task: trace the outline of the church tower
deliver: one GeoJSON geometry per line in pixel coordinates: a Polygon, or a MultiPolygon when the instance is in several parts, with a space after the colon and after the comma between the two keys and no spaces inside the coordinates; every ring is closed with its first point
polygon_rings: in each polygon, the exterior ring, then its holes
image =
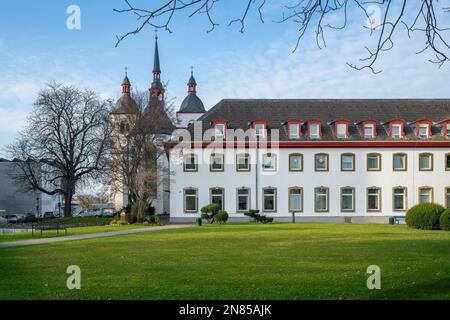
{"type": "MultiPolygon", "coordinates": [[[[111,112],[110,117],[112,126],[111,143],[111,155],[113,159],[113,163],[120,161],[122,153],[127,143],[127,134],[134,125],[140,111],[138,105],[131,95],[131,83],[128,77],[128,73],[126,69],[124,78],[121,85],[122,89],[122,95],[118,100],[111,112]]],[[[128,205],[128,191],[123,180],[123,172],[119,171],[121,166],[115,166],[113,169],[114,180],[113,184],[109,186],[108,192],[113,203],[116,209],[119,210],[128,205]]]]}
{"type": "Polygon", "coordinates": [[[206,112],[202,101],[197,95],[197,84],[193,74],[193,68],[191,68],[191,75],[187,84],[188,88],[188,94],[182,103],[180,109],[177,113],[177,127],[182,128],[186,128],[190,122],[197,120],[199,118],[206,112]]]}

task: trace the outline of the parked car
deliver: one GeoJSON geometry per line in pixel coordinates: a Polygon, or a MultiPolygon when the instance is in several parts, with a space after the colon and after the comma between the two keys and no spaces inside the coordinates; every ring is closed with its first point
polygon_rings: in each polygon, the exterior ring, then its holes
{"type": "Polygon", "coordinates": [[[28,223],[32,223],[37,221],[37,219],[35,215],[30,213],[28,214],[26,214],[21,220],[21,222],[28,223]]]}
{"type": "Polygon", "coordinates": [[[17,223],[19,219],[20,218],[16,215],[6,215],[5,218],[6,218],[8,223],[17,223]]]}
{"type": "Polygon", "coordinates": [[[7,223],[7,219],[3,217],[0,216],[0,226],[2,224],[6,224],[7,223]]]}
{"type": "Polygon", "coordinates": [[[52,212],[45,212],[42,217],[44,219],[51,219],[55,218],[54,213],[52,212]]]}
{"type": "Polygon", "coordinates": [[[117,213],[114,209],[103,209],[102,212],[102,217],[114,217],[118,215],[118,211],[117,213]]]}
{"type": "Polygon", "coordinates": [[[102,213],[100,209],[86,209],[88,210],[84,210],[79,213],[78,216],[83,217],[101,217],[102,215],[102,213]]]}

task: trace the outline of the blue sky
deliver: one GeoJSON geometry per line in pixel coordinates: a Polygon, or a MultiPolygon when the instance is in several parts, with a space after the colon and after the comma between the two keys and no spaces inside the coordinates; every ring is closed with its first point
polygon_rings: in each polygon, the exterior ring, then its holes
{"type": "MultiPolygon", "coordinates": [[[[239,33],[237,24],[227,28],[228,16],[236,14],[235,8],[243,5],[242,1],[230,0],[217,7],[214,16],[220,24],[213,33],[205,33],[209,26],[203,17],[187,18],[185,12],[175,18],[171,33],[159,32],[162,79],[168,83],[168,94],[177,108],[186,94],[190,66],[194,64],[199,94],[208,110],[222,98],[449,98],[449,65],[440,69],[427,62],[428,54],[416,55],[423,42],[422,37],[399,38],[394,49],[382,56],[378,65],[384,72],[376,76],[368,71],[356,71],[349,68],[345,62],[357,62],[364,54],[364,45],[372,42],[367,30],[361,32],[362,17],[352,23],[356,26],[345,31],[326,32],[327,48],[319,51],[312,36],[308,34],[299,50],[292,54],[297,34],[295,24],[275,24],[270,21],[281,14],[277,0],[269,0],[265,9],[266,23],[261,24],[256,14],[252,14],[247,22],[245,33],[239,33]]],[[[123,0],[96,1],[80,0],[47,0],[33,1],[16,0],[3,3],[0,17],[0,156],[5,156],[2,146],[11,143],[25,123],[39,89],[53,81],[89,88],[99,92],[102,97],[117,99],[120,95],[120,86],[125,66],[129,67],[129,76],[135,89],[146,90],[151,82],[154,40],[154,31],[150,27],[138,35],[124,40],[118,48],[114,47],[116,35],[132,29],[137,25],[133,16],[113,13],[113,8],[123,7],[123,0]],[[81,30],[66,29],[67,7],[74,4],[81,8],[81,30]]],[[[136,3],[149,3],[143,0],[136,0],[136,3]]],[[[450,19],[446,18],[446,25],[450,26],[450,19]]]]}

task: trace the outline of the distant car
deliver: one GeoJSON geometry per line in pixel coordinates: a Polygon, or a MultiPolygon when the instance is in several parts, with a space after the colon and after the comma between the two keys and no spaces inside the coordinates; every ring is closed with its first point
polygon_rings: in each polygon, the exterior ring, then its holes
{"type": "Polygon", "coordinates": [[[82,211],[77,215],[80,217],[101,217],[102,215],[102,213],[100,209],[87,209],[82,211]]]}
{"type": "Polygon", "coordinates": [[[7,221],[7,223],[17,223],[19,221],[19,217],[16,215],[6,215],[5,217],[7,221]]]}
{"type": "Polygon", "coordinates": [[[118,215],[118,211],[117,213],[114,209],[103,209],[102,212],[102,217],[114,217],[118,215]]]}
{"type": "Polygon", "coordinates": [[[28,223],[32,223],[37,221],[37,219],[35,215],[30,213],[28,214],[26,214],[21,220],[21,222],[28,223]]]}
{"type": "Polygon", "coordinates": [[[54,212],[45,212],[42,217],[44,219],[51,219],[55,218],[55,217],[53,213],[54,212]]]}

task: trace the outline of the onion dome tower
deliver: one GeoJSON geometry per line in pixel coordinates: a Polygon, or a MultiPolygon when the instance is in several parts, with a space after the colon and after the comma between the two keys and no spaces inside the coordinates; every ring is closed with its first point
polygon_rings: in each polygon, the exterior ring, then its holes
{"type": "Polygon", "coordinates": [[[131,84],[126,71],[125,72],[125,76],[122,82],[122,95],[119,99],[111,112],[111,115],[135,115],[139,113],[139,108],[136,102],[131,96],[131,84]]]}
{"type": "Polygon", "coordinates": [[[206,112],[204,106],[203,102],[201,100],[197,95],[197,84],[193,74],[193,69],[191,66],[191,75],[187,84],[188,88],[188,94],[183,101],[179,110],[177,113],[178,125],[180,127],[187,127],[191,121],[197,120],[200,117],[206,112]]]}

